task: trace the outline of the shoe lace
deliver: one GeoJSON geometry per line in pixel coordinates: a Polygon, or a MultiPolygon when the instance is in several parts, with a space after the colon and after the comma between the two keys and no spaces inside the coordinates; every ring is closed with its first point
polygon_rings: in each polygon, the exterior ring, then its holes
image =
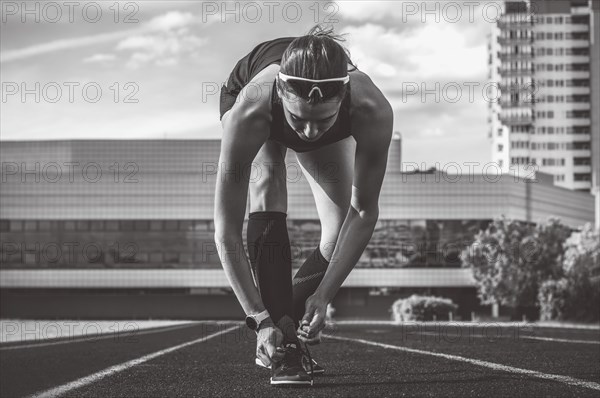
{"type": "Polygon", "coordinates": [[[314,371],[313,366],[313,361],[310,352],[306,343],[304,343],[304,348],[302,348],[302,342],[300,345],[300,349],[303,354],[308,357],[308,359],[310,366],[311,371],[310,375],[311,377],[311,381],[313,378],[314,371]]]}
{"type": "MultiPolygon", "coordinates": [[[[311,371],[310,373],[311,381],[313,380],[313,361],[309,350],[308,349],[307,345],[300,342],[296,343],[298,344],[284,346],[285,355],[292,355],[298,359],[301,366],[302,366],[302,357],[305,356],[307,357],[309,362],[311,371]]],[[[287,367],[285,361],[282,366],[287,367]]]]}

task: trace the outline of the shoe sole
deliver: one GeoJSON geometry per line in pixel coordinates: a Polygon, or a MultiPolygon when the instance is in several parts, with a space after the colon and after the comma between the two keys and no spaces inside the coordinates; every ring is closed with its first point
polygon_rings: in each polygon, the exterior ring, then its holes
{"type": "MultiPolygon", "coordinates": [[[[258,358],[255,358],[255,364],[263,368],[271,370],[271,366],[265,366],[262,361],[258,358]]],[[[319,375],[324,374],[325,370],[323,369],[319,370],[316,370],[312,372],[308,371],[305,372],[310,375],[319,375]]]]}
{"type": "Polygon", "coordinates": [[[312,386],[313,385],[313,381],[312,380],[308,381],[283,381],[285,380],[279,381],[274,381],[271,377],[270,379],[270,384],[273,385],[308,385],[312,386]]]}

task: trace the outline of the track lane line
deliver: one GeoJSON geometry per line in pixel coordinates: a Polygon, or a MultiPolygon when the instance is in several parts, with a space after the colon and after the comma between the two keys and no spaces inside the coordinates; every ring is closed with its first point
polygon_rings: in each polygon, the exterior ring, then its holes
{"type": "MultiPolygon", "coordinates": [[[[519,336],[519,339],[525,339],[546,341],[566,343],[587,344],[600,345],[600,341],[589,340],[569,339],[556,338],[536,336],[519,336]]],[[[438,336],[440,333],[430,332],[422,332],[417,335],[438,336]]],[[[491,337],[480,335],[482,336],[471,336],[469,337],[489,339],[491,337]]],[[[504,338],[512,338],[509,336],[505,337],[493,338],[490,339],[496,340],[501,340],[504,338]]]]}
{"type": "Polygon", "coordinates": [[[569,385],[600,391],[600,384],[563,375],[549,374],[537,371],[509,366],[487,361],[480,360],[454,355],[404,347],[361,339],[329,335],[323,334],[323,337],[335,340],[354,342],[383,348],[388,349],[412,353],[437,357],[467,363],[500,371],[504,371],[509,373],[525,375],[545,380],[550,380],[569,385]]]}
{"type": "Polygon", "coordinates": [[[545,341],[559,342],[566,343],[588,344],[592,344],[599,345],[600,341],[586,340],[569,339],[555,338],[536,336],[520,336],[520,338],[545,341]]]}
{"type": "Polygon", "coordinates": [[[126,370],[156,358],[183,348],[196,344],[204,342],[213,338],[232,331],[240,327],[240,325],[235,325],[219,332],[214,333],[207,336],[190,341],[165,349],[116,365],[112,366],[100,371],[78,379],[47,390],[32,394],[28,398],[54,398],[71,391],[88,385],[96,382],[104,378],[126,370]]]}
{"type": "Polygon", "coordinates": [[[20,349],[29,349],[57,345],[90,341],[97,341],[107,339],[127,339],[142,335],[158,333],[180,329],[197,325],[197,323],[188,323],[188,324],[154,328],[140,331],[136,333],[135,331],[109,332],[104,335],[96,335],[89,337],[78,337],[71,339],[56,341],[51,341],[43,343],[12,345],[4,346],[0,345],[0,351],[20,349]]]}

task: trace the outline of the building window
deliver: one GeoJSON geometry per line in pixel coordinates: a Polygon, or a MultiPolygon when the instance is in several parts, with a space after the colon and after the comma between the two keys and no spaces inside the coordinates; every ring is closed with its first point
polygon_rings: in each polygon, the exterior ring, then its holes
{"type": "Polygon", "coordinates": [[[134,231],[134,221],[130,220],[121,220],[120,223],[120,230],[129,232],[130,231],[134,231]]]}
{"type": "MultiPolygon", "coordinates": [[[[39,221],[38,226],[38,230],[46,232],[51,230],[52,229],[50,221],[39,221]]],[[[56,229],[55,222],[51,222],[54,224],[54,229],[56,229]]]]}
{"type": "Polygon", "coordinates": [[[591,165],[591,159],[588,157],[575,157],[573,161],[574,166],[584,166],[591,165]]]}
{"type": "Polygon", "coordinates": [[[77,221],[76,225],[77,231],[88,231],[89,229],[88,221],[80,220],[81,221],[77,221]]]}
{"type": "Polygon", "coordinates": [[[176,231],[178,228],[178,224],[177,220],[169,220],[165,221],[165,230],[168,231],[176,231]]]}
{"type": "Polygon", "coordinates": [[[591,181],[591,174],[589,173],[575,173],[574,176],[574,181],[591,181]]]}
{"type": "Polygon", "coordinates": [[[497,148],[498,150],[498,152],[502,152],[503,150],[503,144],[498,144],[497,148]]]}
{"type": "Polygon", "coordinates": [[[103,221],[101,220],[94,220],[90,221],[90,227],[91,231],[102,231],[103,229],[103,221]]]}
{"type": "Polygon", "coordinates": [[[134,227],[136,231],[148,231],[149,229],[149,221],[143,220],[139,220],[135,221],[134,227]]]}

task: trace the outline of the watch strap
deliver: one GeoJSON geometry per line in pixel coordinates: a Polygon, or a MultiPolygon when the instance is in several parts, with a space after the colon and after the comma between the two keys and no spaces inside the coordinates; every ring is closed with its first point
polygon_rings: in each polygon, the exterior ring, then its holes
{"type": "Polygon", "coordinates": [[[256,327],[260,327],[260,324],[266,319],[270,316],[268,310],[265,310],[260,313],[256,315],[253,315],[253,317],[256,321],[258,326],[256,327]]]}

